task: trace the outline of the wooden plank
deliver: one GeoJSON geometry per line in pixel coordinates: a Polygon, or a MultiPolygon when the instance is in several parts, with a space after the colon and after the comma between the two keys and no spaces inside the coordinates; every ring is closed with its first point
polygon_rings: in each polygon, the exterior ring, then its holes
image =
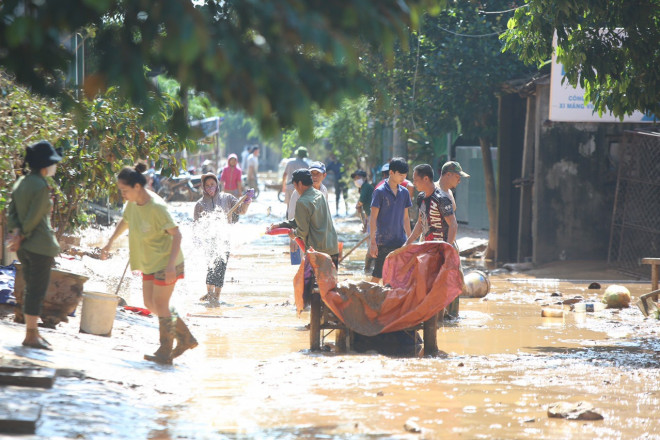
{"type": "Polygon", "coordinates": [[[8,385],[28,387],[48,388],[52,388],[55,378],[55,369],[47,368],[28,368],[6,367],[0,367],[0,385],[8,385]]]}
{"type": "Polygon", "coordinates": [[[41,405],[28,403],[12,402],[4,402],[0,404],[0,432],[5,433],[28,434],[34,434],[36,431],[36,426],[41,414],[41,405]]]}
{"type": "Polygon", "coordinates": [[[438,354],[437,339],[437,315],[434,315],[433,317],[423,323],[423,330],[424,352],[424,356],[435,356],[438,354]]]}
{"type": "Polygon", "coordinates": [[[651,282],[653,291],[658,290],[658,287],[660,275],[660,258],[642,258],[642,264],[650,264],[652,269],[651,272],[651,282]]]}

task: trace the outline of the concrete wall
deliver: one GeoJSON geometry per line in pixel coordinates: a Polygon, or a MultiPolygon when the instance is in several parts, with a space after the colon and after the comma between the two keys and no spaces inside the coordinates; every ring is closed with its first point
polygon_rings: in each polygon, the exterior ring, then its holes
{"type": "Polygon", "coordinates": [[[548,121],[548,108],[549,86],[540,84],[537,93],[537,127],[540,127],[535,150],[533,210],[534,263],[541,263],[558,260],[607,259],[613,205],[616,186],[616,163],[614,150],[625,130],[636,128],[636,124],[594,123],[555,123],[548,121]]]}

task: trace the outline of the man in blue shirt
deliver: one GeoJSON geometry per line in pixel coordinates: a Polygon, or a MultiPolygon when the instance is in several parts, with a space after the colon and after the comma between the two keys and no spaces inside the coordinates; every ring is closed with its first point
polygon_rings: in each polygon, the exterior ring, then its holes
{"type": "Polygon", "coordinates": [[[372,198],[371,206],[370,229],[371,254],[376,260],[371,282],[379,283],[382,278],[382,271],[384,260],[390,252],[403,246],[411,232],[408,209],[412,206],[410,194],[401,184],[406,178],[409,169],[406,160],[400,157],[396,157],[389,162],[389,176],[386,183],[375,189],[372,198]]]}

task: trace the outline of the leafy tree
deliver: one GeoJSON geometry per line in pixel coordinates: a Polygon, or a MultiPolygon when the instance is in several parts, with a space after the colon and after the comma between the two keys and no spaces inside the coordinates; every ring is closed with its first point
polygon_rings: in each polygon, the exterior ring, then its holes
{"type": "Polygon", "coordinates": [[[16,178],[16,171],[21,169],[26,147],[35,142],[45,139],[55,142],[60,139],[68,138],[75,134],[75,129],[71,118],[62,114],[59,109],[59,105],[55,100],[37,97],[30,93],[26,88],[16,85],[4,72],[0,71],[0,126],[0,212],[4,210],[9,200],[11,191],[16,178]]]}
{"type": "Polygon", "coordinates": [[[497,246],[496,237],[497,223],[495,182],[490,149],[496,139],[497,121],[497,97],[504,82],[528,74],[530,70],[511,54],[502,52],[502,44],[497,37],[506,27],[507,13],[483,13],[507,10],[511,3],[506,0],[490,0],[477,3],[469,0],[456,0],[452,6],[435,17],[427,17],[422,28],[424,38],[421,42],[422,52],[425,57],[425,72],[435,78],[434,82],[439,92],[435,103],[446,112],[457,118],[465,134],[479,138],[483,160],[490,231],[489,245],[486,254],[487,258],[492,257],[497,246]]]}
{"type": "MultiPolygon", "coordinates": [[[[370,44],[380,45],[385,54],[390,54],[396,37],[405,39],[407,25],[414,25],[423,4],[436,9],[446,0],[369,0],[365,1],[283,0],[210,0],[194,3],[190,0],[134,1],[112,0],[97,1],[70,0],[64,8],[59,2],[6,0],[0,9],[0,65],[16,76],[17,81],[32,87],[34,91],[48,95],[61,95],[65,87],[59,79],[72,59],[72,53],[60,45],[61,35],[80,32],[93,34],[97,69],[86,77],[85,89],[89,97],[114,85],[148,114],[158,111],[158,106],[149,96],[154,86],[145,76],[144,68],[167,73],[181,84],[180,99],[185,98],[188,89],[207,93],[220,108],[242,109],[255,118],[266,133],[275,134],[281,126],[297,126],[303,134],[311,134],[312,123],[309,110],[314,102],[324,109],[336,107],[347,94],[356,95],[368,89],[368,81],[357,68],[360,54],[353,42],[359,36],[370,44]]],[[[173,119],[181,130],[185,127],[185,118],[175,115],[173,119]]]]}
{"type": "Polygon", "coordinates": [[[368,101],[367,97],[361,97],[353,100],[346,99],[336,111],[329,113],[320,112],[317,116],[317,127],[315,134],[318,140],[327,143],[338,160],[343,164],[346,171],[345,176],[346,179],[352,170],[359,168],[363,159],[366,161],[367,169],[371,168],[379,161],[380,155],[375,153],[376,147],[374,135],[373,124],[370,124],[369,117],[368,101]]]}
{"type": "Polygon", "coordinates": [[[577,2],[569,0],[527,0],[525,5],[517,10],[508,25],[509,29],[504,36],[507,51],[517,55],[527,63],[545,64],[551,58],[553,34],[557,34],[557,60],[563,64],[567,81],[573,86],[579,85],[585,88],[585,99],[593,103],[596,110],[600,113],[611,111],[615,115],[621,117],[636,110],[660,115],[660,50],[657,45],[660,40],[660,0],[584,0],[577,2]]]}
{"type": "Polygon", "coordinates": [[[529,73],[532,69],[527,68],[511,54],[502,52],[503,43],[497,38],[506,28],[506,23],[512,13],[489,13],[510,10],[511,2],[507,0],[455,0],[437,15],[425,15],[420,22],[420,27],[410,35],[411,51],[395,50],[395,60],[391,67],[384,63],[382,54],[370,53],[365,57],[363,66],[378,85],[375,89],[382,92],[374,101],[373,112],[384,124],[398,118],[404,127],[408,144],[409,159],[415,162],[431,162],[436,150],[431,143],[448,132],[459,130],[467,137],[478,139],[482,150],[491,235],[487,257],[492,256],[497,245],[495,232],[497,228],[495,182],[490,148],[496,139],[498,105],[497,96],[504,82],[529,73]]]}
{"type": "Polygon", "coordinates": [[[0,158],[0,209],[4,209],[21,163],[26,146],[44,138],[64,150],[64,157],[58,168],[55,178],[55,204],[53,218],[58,237],[87,224],[88,219],[84,212],[87,202],[109,195],[114,202],[120,199],[116,190],[115,176],[123,166],[132,165],[139,159],[154,161],[156,168],[162,168],[166,174],[178,170],[181,166],[174,153],[184,148],[194,150],[194,143],[173,136],[165,129],[176,108],[181,107],[177,101],[159,99],[161,111],[145,119],[141,114],[141,109],[130,106],[113,88],[93,100],[83,100],[77,108],[77,113],[63,113],[57,101],[45,99],[33,94],[9,80],[6,75],[0,75],[0,88],[5,98],[0,101],[0,112],[3,116],[0,124],[0,140],[2,151],[0,158]]]}

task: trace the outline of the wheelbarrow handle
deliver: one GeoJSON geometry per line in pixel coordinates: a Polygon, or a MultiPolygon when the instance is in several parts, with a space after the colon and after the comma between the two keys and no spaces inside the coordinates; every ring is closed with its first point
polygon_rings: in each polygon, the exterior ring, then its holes
{"type": "MultiPolygon", "coordinates": [[[[274,228],[267,231],[268,236],[269,235],[288,235],[291,230],[290,228],[274,228]]],[[[301,249],[304,252],[302,253],[306,252],[306,248],[304,242],[300,237],[295,237],[295,241],[301,249]]]]}

